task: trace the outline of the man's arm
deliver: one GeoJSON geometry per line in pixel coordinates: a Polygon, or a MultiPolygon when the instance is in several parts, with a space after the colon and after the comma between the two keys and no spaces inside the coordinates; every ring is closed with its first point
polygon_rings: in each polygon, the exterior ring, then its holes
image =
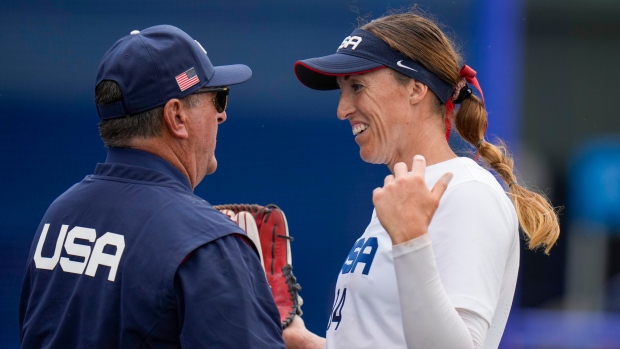
{"type": "Polygon", "coordinates": [[[284,348],[279,315],[258,258],[250,246],[239,237],[229,235],[197,248],[178,269],[175,281],[181,331],[181,345],[185,348],[205,348],[215,345],[232,348],[284,348]]]}

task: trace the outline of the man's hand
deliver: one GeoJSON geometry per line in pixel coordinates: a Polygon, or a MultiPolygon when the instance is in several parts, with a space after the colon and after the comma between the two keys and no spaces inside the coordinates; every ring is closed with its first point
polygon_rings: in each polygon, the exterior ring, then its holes
{"type": "Polygon", "coordinates": [[[443,194],[452,178],[452,173],[445,173],[430,191],[427,186],[424,178],[426,166],[426,162],[423,156],[417,154],[413,159],[411,172],[409,172],[406,164],[402,162],[395,164],[393,174],[386,177],[382,188],[376,188],[373,192],[373,202],[379,220],[390,236],[394,245],[414,239],[426,233],[443,194]]]}
{"type": "Polygon", "coordinates": [[[305,326],[303,319],[296,315],[290,325],[283,330],[283,339],[286,345],[287,349],[323,349],[326,343],[325,339],[309,331],[305,326]]]}

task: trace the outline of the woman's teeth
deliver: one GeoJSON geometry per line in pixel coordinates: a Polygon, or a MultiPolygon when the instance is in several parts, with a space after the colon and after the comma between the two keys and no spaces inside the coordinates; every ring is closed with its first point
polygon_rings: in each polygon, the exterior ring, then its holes
{"type": "Polygon", "coordinates": [[[368,128],[368,125],[362,124],[358,124],[354,126],[352,130],[354,136],[356,136],[360,134],[362,132],[368,128]]]}

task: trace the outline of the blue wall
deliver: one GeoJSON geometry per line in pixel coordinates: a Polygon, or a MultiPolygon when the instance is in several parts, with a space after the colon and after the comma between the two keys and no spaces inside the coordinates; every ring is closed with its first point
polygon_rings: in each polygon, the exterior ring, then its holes
{"type": "MultiPolygon", "coordinates": [[[[379,16],[389,8],[408,6],[409,1],[361,1],[323,0],[310,2],[272,1],[104,1],[96,2],[59,0],[0,3],[0,108],[0,240],[0,348],[19,347],[17,308],[22,275],[32,237],[43,213],[54,198],[93,170],[95,163],[105,159],[105,152],[97,133],[98,118],[92,102],[94,78],[100,57],[117,39],[133,30],[159,24],[175,24],[201,42],[215,65],[242,63],[249,65],[255,73],[249,82],[232,88],[227,122],[220,127],[217,153],[219,168],[215,174],[206,178],[196,190],[197,194],[214,204],[240,202],[249,203],[276,203],[286,212],[295,241],[292,246],[295,273],[302,284],[306,325],[313,331],[323,335],[332,301],[337,273],[351,245],[366,227],[372,211],[371,191],[382,184],[387,168],[369,165],[361,161],[348,124],[334,117],[339,92],[318,92],[307,89],[298,83],[293,73],[293,63],[298,59],[332,53],[355,26],[357,14],[379,16]]],[[[487,30],[474,24],[486,7],[474,1],[435,0],[418,2],[423,8],[434,14],[458,36],[468,63],[481,73],[487,68],[476,66],[481,58],[468,54],[468,50],[474,50],[474,32],[487,30]]],[[[479,76],[483,87],[490,77],[479,76]]],[[[506,136],[500,128],[495,134],[506,136]]]]}

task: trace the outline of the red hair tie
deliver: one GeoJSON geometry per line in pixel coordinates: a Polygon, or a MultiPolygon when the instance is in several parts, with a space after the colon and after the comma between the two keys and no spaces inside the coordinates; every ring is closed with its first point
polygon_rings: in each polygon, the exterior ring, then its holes
{"type": "MultiPolygon", "coordinates": [[[[455,90],[455,93],[458,97],[458,93],[461,88],[465,86],[464,81],[470,84],[476,88],[480,94],[483,105],[484,107],[484,97],[483,92],[476,77],[476,71],[470,67],[465,64],[461,69],[459,73],[461,79],[457,85],[457,90],[455,90]]],[[[446,104],[446,109],[447,109],[445,121],[446,127],[446,139],[448,140],[450,135],[451,129],[451,121],[454,111],[455,106],[451,97],[446,104]]],[[[486,133],[486,126],[485,124],[485,135],[486,133]]]]}
{"type": "Polygon", "coordinates": [[[466,65],[464,65],[461,69],[459,73],[459,76],[465,79],[468,83],[472,85],[477,89],[480,94],[483,105],[484,105],[484,98],[482,90],[476,77],[476,71],[474,70],[470,67],[466,65]]]}

